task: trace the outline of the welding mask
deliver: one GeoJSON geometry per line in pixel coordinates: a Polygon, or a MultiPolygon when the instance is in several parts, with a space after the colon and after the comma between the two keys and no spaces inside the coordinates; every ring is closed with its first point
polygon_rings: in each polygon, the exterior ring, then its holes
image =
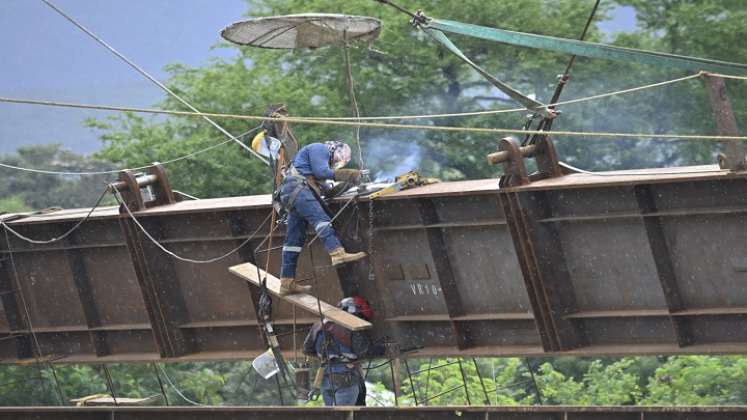
{"type": "Polygon", "coordinates": [[[351,150],[350,146],[342,142],[338,141],[328,141],[324,143],[328,148],[330,155],[330,165],[333,170],[340,169],[344,167],[350,162],[351,158],[351,150]]]}

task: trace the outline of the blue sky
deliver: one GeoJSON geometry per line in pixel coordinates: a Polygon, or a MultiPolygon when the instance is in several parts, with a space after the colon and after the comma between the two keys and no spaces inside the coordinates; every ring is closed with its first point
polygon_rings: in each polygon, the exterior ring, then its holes
{"type": "MultiPolygon", "coordinates": [[[[5,96],[127,106],[150,106],[164,97],[160,90],[38,0],[0,0],[0,96],[5,96]]],[[[197,67],[215,57],[226,57],[233,53],[228,49],[212,48],[220,40],[219,33],[223,27],[241,18],[247,11],[245,0],[51,0],[58,6],[160,80],[166,79],[163,67],[174,62],[197,67]]],[[[95,151],[100,146],[95,133],[83,126],[82,121],[89,117],[102,117],[108,114],[103,112],[7,104],[0,104],[0,153],[12,152],[23,144],[60,143],[76,152],[87,153],[95,151]]],[[[635,14],[631,8],[618,8],[613,11],[613,19],[599,25],[607,32],[632,30],[635,26],[635,14]]]]}

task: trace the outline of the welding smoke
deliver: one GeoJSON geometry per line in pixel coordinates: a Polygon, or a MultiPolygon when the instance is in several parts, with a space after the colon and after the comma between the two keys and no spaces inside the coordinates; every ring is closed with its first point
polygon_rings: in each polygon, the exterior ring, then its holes
{"type": "Polygon", "coordinates": [[[368,140],[365,150],[365,161],[372,174],[375,182],[385,182],[393,180],[396,176],[401,175],[409,171],[417,170],[422,160],[423,154],[422,147],[416,142],[412,140],[389,138],[374,138],[368,140]]]}

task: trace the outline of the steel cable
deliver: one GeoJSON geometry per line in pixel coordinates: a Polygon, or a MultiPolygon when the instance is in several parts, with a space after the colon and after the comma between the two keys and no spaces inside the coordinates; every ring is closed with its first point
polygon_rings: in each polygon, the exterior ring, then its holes
{"type": "Polygon", "coordinates": [[[712,141],[733,140],[746,141],[747,136],[731,136],[696,134],[670,134],[602,132],[525,130],[519,129],[429,125],[360,122],[301,117],[272,117],[230,114],[194,112],[141,108],[93,105],[63,102],[32,100],[0,97],[0,102],[29,104],[64,107],[134,112],[171,115],[194,116],[209,116],[217,118],[263,121],[282,121],[290,123],[321,125],[356,126],[366,127],[451,132],[466,132],[490,134],[516,134],[527,135],[536,134],[562,136],[638,139],[642,138],[676,140],[697,140],[712,141]]]}
{"type": "MultiPolygon", "coordinates": [[[[44,170],[32,168],[21,167],[0,162],[0,167],[28,172],[53,175],[73,175],[77,176],[90,175],[94,175],[117,174],[125,170],[132,171],[137,171],[147,169],[153,167],[158,164],[165,165],[177,162],[186,159],[192,158],[196,156],[222,146],[232,141],[229,139],[185,155],[162,162],[154,163],[138,167],[104,171],[74,172],[44,170]]],[[[249,130],[235,137],[241,138],[252,133],[262,127],[260,125],[249,130]]]]}
{"type": "MultiPolygon", "coordinates": [[[[121,53],[101,38],[85,27],[53,4],[48,0],[40,0],[60,15],[89,36],[98,43],[107,49],[153,83],[193,111],[199,114],[199,110],[192,105],[186,100],[177,94],[153,77],[146,71],[121,53]]],[[[253,155],[268,166],[268,161],[258,153],[244,144],[230,133],[224,128],[215,122],[206,115],[202,115],[202,118],[253,155]]]]}
{"type": "Polygon", "coordinates": [[[79,221],[70,229],[61,235],[48,240],[36,240],[25,236],[19,233],[8,225],[4,220],[0,220],[0,224],[8,231],[20,239],[33,244],[48,244],[59,241],[66,238],[80,227],[85,222],[86,222],[98,207],[108,191],[106,188],[98,198],[93,207],[88,212],[84,218],[79,221]]]}
{"type": "Polygon", "coordinates": [[[216,262],[226,258],[231,255],[237,252],[251,241],[266,223],[274,212],[270,212],[270,213],[251,235],[238,246],[227,253],[214,258],[204,260],[200,260],[183,257],[166,248],[153,237],[135,216],[123,198],[116,186],[112,185],[116,199],[125,210],[133,222],[143,233],[150,241],[165,253],[178,260],[183,262],[195,264],[207,264],[216,262]]]}

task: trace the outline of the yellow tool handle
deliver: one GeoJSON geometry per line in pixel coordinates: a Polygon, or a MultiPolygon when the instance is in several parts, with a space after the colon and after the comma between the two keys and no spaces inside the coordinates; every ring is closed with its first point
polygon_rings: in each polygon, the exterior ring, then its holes
{"type": "Polygon", "coordinates": [[[317,370],[314,382],[312,388],[315,389],[321,389],[321,387],[323,382],[324,372],[324,368],[320,366],[317,370]]]}

